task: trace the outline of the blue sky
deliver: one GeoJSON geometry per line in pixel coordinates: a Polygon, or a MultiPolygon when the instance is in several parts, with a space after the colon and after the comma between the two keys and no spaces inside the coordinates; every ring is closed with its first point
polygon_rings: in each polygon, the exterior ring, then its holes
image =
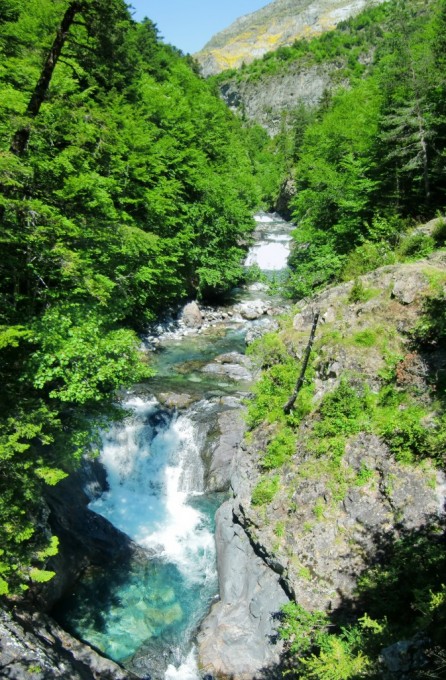
{"type": "Polygon", "coordinates": [[[201,49],[214,34],[230,25],[237,18],[269,4],[268,0],[207,0],[126,0],[134,9],[133,18],[138,21],[147,16],[156,24],[164,41],[174,45],[186,53],[193,53],[201,49]]]}

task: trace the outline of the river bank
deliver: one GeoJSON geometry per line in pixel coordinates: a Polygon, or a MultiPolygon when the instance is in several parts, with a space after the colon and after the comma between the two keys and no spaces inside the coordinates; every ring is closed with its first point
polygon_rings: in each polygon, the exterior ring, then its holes
{"type": "MultiPolygon", "coordinates": [[[[244,434],[243,405],[255,376],[255,367],[244,354],[246,341],[276,326],[275,317],[285,309],[281,299],[269,297],[267,284],[257,284],[235,291],[233,299],[221,307],[201,308],[195,302],[148,333],[145,343],[148,359],[156,369],[156,377],[146,384],[137,386],[125,398],[132,415],[104,435],[100,463],[106,474],[106,482],[92,494],[90,509],[100,514],[128,536],[149,557],[146,563],[140,556],[127,562],[125,575],[119,567],[87,569],[75,589],[59,602],[53,613],[63,626],[141,678],[195,680],[204,674],[198,667],[197,633],[206,614],[217,599],[227,602],[228,594],[240,580],[238,571],[247,572],[252,583],[244,594],[245,608],[232,623],[232,638],[243,628],[239,646],[230,645],[220,653],[240,658],[251,674],[270,661],[278,662],[279,646],[266,655],[265,636],[275,635],[271,617],[281,601],[274,574],[267,590],[258,586],[261,572],[264,585],[269,584],[269,571],[261,562],[257,565],[248,541],[235,547],[228,538],[234,527],[223,510],[217,513],[217,553],[213,536],[215,511],[232,491],[235,455],[244,434]],[[225,565],[236,555],[244,555],[235,572],[230,573],[225,565]],[[259,628],[259,610],[263,619],[259,628]]],[[[247,264],[255,264],[268,275],[275,276],[285,267],[292,226],[274,215],[257,215],[257,242],[248,255],[247,264]]],[[[199,647],[205,649],[207,633],[202,631],[199,647]]],[[[215,637],[206,623],[210,638],[215,637]]]]}

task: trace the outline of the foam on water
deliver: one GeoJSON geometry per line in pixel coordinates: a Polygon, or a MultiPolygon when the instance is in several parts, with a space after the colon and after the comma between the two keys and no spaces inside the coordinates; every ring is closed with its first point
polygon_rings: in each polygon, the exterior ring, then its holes
{"type": "Polygon", "coordinates": [[[261,270],[274,271],[279,271],[285,269],[287,265],[287,261],[290,251],[289,246],[282,242],[272,241],[265,242],[251,248],[246,259],[245,264],[247,266],[258,265],[261,270]]]}
{"type": "Polygon", "coordinates": [[[101,460],[107,471],[109,490],[89,505],[90,509],[102,515],[143,547],[155,550],[160,557],[175,564],[190,580],[197,581],[206,580],[214,570],[215,551],[213,536],[204,523],[202,512],[188,504],[189,497],[203,492],[203,467],[192,421],[185,416],[180,416],[155,432],[148,422],[148,417],[160,407],[156,401],[145,402],[139,398],[127,403],[137,411],[126,423],[115,428],[105,436],[101,460]]]}
{"type": "Polygon", "coordinates": [[[200,677],[195,648],[193,648],[187,657],[184,663],[182,663],[177,669],[173,664],[169,665],[165,675],[165,680],[196,680],[200,677]]]}

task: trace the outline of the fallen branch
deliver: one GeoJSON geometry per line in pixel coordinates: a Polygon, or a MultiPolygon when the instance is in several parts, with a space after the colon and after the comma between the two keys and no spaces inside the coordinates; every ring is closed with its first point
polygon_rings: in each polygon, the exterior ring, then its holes
{"type": "Polygon", "coordinates": [[[301,371],[294,390],[290,398],[283,408],[284,413],[287,415],[291,412],[300,390],[302,388],[307,367],[312,347],[319,318],[319,312],[316,312],[315,316],[314,316],[312,328],[308,344],[305,352],[301,371]]]}

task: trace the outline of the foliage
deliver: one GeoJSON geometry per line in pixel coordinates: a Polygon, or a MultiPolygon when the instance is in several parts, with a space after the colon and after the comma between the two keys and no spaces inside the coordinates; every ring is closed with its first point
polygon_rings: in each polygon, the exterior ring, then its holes
{"type": "Polygon", "coordinates": [[[412,336],[415,342],[425,345],[431,345],[441,343],[446,336],[446,302],[445,295],[443,291],[428,297],[424,301],[423,312],[414,329],[413,328],[412,336]]]}
{"type": "Polygon", "coordinates": [[[274,476],[261,479],[252,491],[251,503],[255,506],[260,506],[268,504],[272,501],[279,489],[280,483],[279,475],[274,476]]]}
{"type": "Polygon", "coordinates": [[[280,467],[293,456],[296,450],[296,436],[292,429],[288,427],[285,427],[279,431],[268,445],[265,453],[261,461],[261,467],[266,470],[278,468],[280,467]]]}
{"type": "Polygon", "coordinates": [[[330,621],[329,615],[324,612],[309,612],[297,603],[291,602],[282,608],[283,617],[279,630],[280,637],[284,640],[292,661],[292,673],[298,678],[317,678],[327,680],[351,680],[363,677],[375,677],[376,667],[376,660],[373,655],[385,639],[387,633],[386,624],[372,619],[366,614],[359,619],[357,624],[336,629],[330,621]]]}
{"type": "Polygon", "coordinates": [[[444,247],[446,244],[446,221],[443,217],[437,220],[437,221],[432,232],[432,237],[436,246],[439,247],[444,247]]]}
{"type": "MultiPolygon", "coordinates": [[[[441,0],[405,3],[395,0],[381,9],[381,19],[386,30],[379,32],[373,63],[361,81],[352,79],[350,90],[337,90],[328,101],[323,101],[302,134],[292,170],[298,189],[291,205],[298,229],[294,232],[294,246],[290,262],[293,271],[289,279],[289,295],[298,299],[334,281],[355,278],[381,265],[425,256],[443,244],[441,226],[436,237],[414,233],[402,236],[412,217],[429,216],[444,205],[444,168],[439,159],[444,155],[446,124],[444,64],[438,35],[444,31],[445,17],[441,0]]],[[[329,40],[342,40],[342,26],[329,40]]],[[[358,22],[370,15],[366,12],[357,18],[358,22]]]]}
{"type": "Polygon", "coordinates": [[[290,602],[282,607],[283,618],[279,630],[279,634],[281,639],[286,641],[289,649],[293,654],[300,655],[312,649],[318,642],[325,633],[329,620],[327,614],[319,611],[311,612],[307,611],[300,605],[294,602],[290,602]]]}
{"type": "Polygon", "coordinates": [[[187,296],[207,297],[223,293],[241,278],[244,252],[254,226],[252,211],[262,202],[262,192],[273,194],[279,181],[273,150],[264,134],[253,128],[248,138],[209,84],[200,79],[179,51],[162,43],[151,20],[135,24],[124,0],[81,2],[45,91],[39,93],[41,108],[31,117],[27,106],[36,94],[43,66],[70,1],[66,0],[6,0],[0,8],[0,237],[3,246],[0,267],[0,371],[3,389],[0,398],[0,587],[3,594],[25,589],[30,580],[42,582],[51,576],[45,566],[49,541],[42,501],[47,486],[55,484],[77,466],[83,455],[96,451],[99,429],[120,410],[114,405],[120,390],[151,375],[141,351],[138,333],[169,305],[187,296]],[[29,141],[20,151],[12,142],[24,130],[29,141]]]}
{"type": "Polygon", "coordinates": [[[422,234],[410,234],[403,238],[398,246],[397,253],[402,259],[413,260],[420,259],[426,256],[434,250],[435,243],[432,237],[422,234]]]}

